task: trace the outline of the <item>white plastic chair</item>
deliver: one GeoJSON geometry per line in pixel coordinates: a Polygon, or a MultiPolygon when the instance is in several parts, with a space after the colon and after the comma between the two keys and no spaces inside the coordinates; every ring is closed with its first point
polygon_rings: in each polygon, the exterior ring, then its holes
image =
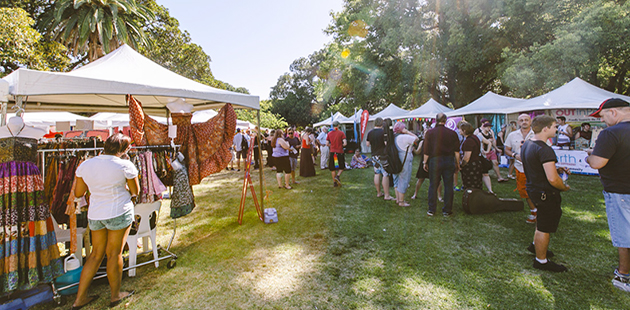
{"type": "MultiPolygon", "coordinates": [[[[56,221],[55,218],[51,214],[51,219],[52,219],[57,242],[70,242],[71,238],[71,233],[70,229],[62,229],[56,221]]],[[[84,246],[84,236],[86,228],[77,227],[77,248],[75,254],[76,257],[79,261],[82,267],[83,261],[82,250],[84,246]]],[[[86,250],[86,254],[90,254],[87,248],[86,250]]]]}
{"type": "MultiPolygon", "coordinates": [[[[148,236],[151,240],[151,246],[155,263],[155,268],[159,267],[157,243],[156,242],[156,235],[157,225],[151,230],[150,223],[150,219],[154,216],[158,218],[161,205],[161,201],[155,201],[157,202],[150,203],[136,204],[134,211],[135,215],[139,215],[141,217],[137,233],[133,235],[130,234],[127,239],[127,243],[129,248],[129,267],[136,265],[138,239],[142,237],[143,239],[143,248],[145,252],[148,252],[148,236]]],[[[128,270],[128,277],[134,277],[136,273],[136,268],[132,268],[128,270]]]]}

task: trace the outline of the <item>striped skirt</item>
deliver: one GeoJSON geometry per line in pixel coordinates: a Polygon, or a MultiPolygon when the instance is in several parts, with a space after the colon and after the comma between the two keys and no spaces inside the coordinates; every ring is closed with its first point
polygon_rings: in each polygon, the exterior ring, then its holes
{"type": "Polygon", "coordinates": [[[40,283],[46,283],[63,274],[63,268],[55,235],[48,203],[44,199],[43,179],[37,166],[33,162],[19,161],[12,161],[0,163],[0,193],[2,197],[0,201],[1,208],[0,219],[2,226],[0,230],[0,289],[2,293],[8,293],[15,290],[25,290],[33,287],[40,283]]]}

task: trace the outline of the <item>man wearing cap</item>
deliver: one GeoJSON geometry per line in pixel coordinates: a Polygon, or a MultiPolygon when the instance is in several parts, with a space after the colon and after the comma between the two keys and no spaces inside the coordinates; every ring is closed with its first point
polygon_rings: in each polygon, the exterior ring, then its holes
{"type": "Polygon", "coordinates": [[[333,179],[333,187],[341,187],[340,176],[345,168],[345,160],[343,147],[346,146],[347,142],[345,134],[339,130],[339,122],[334,120],[333,125],[333,130],[328,133],[327,138],[327,145],[330,150],[329,157],[329,161],[328,165],[333,179]]]}
{"type": "MultiPolygon", "coordinates": [[[[521,198],[525,199],[530,209],[530,214],[525,222],[532,224],[536,223],[537,210],[531,199],[529,197],[526,190],[526,184],[527,180],[525,175],[521,157],[520,155],[522,146],[524,142],[533,138],[534,134],[533,130],[531,128],[531,117],[527,114],[521,114],[518,118],[518,123],[520,126],[520,130],[513,131],[508,136],[505,142],[505,151],[506,155],[514,158],[515,160],[514,165],[516,172],[517,189],[521,198]]],[[[532,252],[535,250],[532,244],[528,249],[532,252]]]]}
{"type": "Polygon", "coordinates": [[[588,151],[589,155],[585,161],[594,169],[599,169],[600,179],[604,189],[603,193],[605,201],[610,232],[613,245],[618,248],[619,258],[618,268],[614,271],[613,286],[630,293],[630,177],[630,129],[630,103],[618,98],[612,98],[603,102],[597,111],[589,116],[600,117],[608,127],[599,133],[593,151],[588,151]]]}
{"type": "Polygon", "coordinates": [[[322,170],[328,168],[327,163],[328,163],[329,155],[329,148],[327,145],[327,127],[322,127],[320,132],[317,138],[318,144],[319,142],[321,156],[320,159],[320,167],[322,170]]]}

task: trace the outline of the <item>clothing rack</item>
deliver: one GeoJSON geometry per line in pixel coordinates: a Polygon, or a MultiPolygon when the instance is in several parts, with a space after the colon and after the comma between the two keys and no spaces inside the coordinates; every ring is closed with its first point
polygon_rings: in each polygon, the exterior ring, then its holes
{"type": "MultiPolygon", "coordinates": [[[[156,246],[158,251],[162,251],[168,254],[154,259],[123,268],[123,272],[143,266],[158,262],[164,260],[170,259],[167,265],[168,270],[176,266],[177,254],[170,252],[170,249],[175,237],[177,226],[177,219],[173,219],[173,232],[167,247],[163,248],[160,244],[156,246]]],[[[101,147],[94,147],[92,148],[75,148],[53,149],[46,149],[38,150],[38,153],[42,153],[42,173],[45,179],[45,161],[47,153],[56,152],[60,153],[63,152],[101,151],[105,148],[101,147]]],[[[162,149],[171,149],[177,152],[181,145],[148,145],[146,146],[134,146],[130,148],[133,150],[162,149]]],[[[79,282],[57,288],[53,281],[52,286],[54,299],[59,305],[61,302],[61,296],[58,291],[69,289],[79,285],[79,282]]],[[[102,274],[94,276],[93,280],[99,279],[107,277],[107,274],[102,274]]],[[[137,253],[138,256],[143,254],[152,253],[152,251],[145,251],[137,253]]],[[[171,188],[169,186],[169,197],[172,197],[171,188]]]]}
{"type": "MultiPolygon", "coordinates": [[[[43,149],[36,151],[42,154],[41,172],[44,179],[46,175],[45,172],[45,165],[46,153],[57,152],[59,153],[64,152],[72,152],[74,153],[84,151],[102,151],[105,149],[102,147],[94,147],[90,148],[74,148],[52,149],[43,149]]],[[[148,149],[174,149],[176,152],[182,145],[149,145],[147,146],[132,146],[131,149],[139,150],[148,149]]]]}

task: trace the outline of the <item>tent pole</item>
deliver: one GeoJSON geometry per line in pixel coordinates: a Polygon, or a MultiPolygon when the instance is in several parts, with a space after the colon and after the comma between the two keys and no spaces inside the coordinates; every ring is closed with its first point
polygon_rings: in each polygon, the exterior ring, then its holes
{"type": "Polygon", "coordinates": [[[258,128],[257,133],[259,146],[258,149],[259,155],[258,157],[260,162],[258,163],[259,167],[259,171],[260,193],[260,202],[261,210],[263,210],[263,222],[264,220],[264,192],[263,194],[264,188],[263,184],[264,179],[263,175],[262,152],[262,140],[260,116],[260,110],[257,110],[257,124],[258,128]]]}
{"type": "Polygon", "coordinates": [[[18,108],[18,110],[16,112],[16,116],[22,117],[23,111],[24,113],[23,106],[23,102],[25,98],[25,96],[17,96],[16,99],[16,105],[18,108]]]}
{"type": "Polygon", "coordinates": [[[7,108],[8,102],[3,102],[1,103],[0,114],[1,112],[0,126],[5,126],[6,124],[6,120],[7,108]]]}

